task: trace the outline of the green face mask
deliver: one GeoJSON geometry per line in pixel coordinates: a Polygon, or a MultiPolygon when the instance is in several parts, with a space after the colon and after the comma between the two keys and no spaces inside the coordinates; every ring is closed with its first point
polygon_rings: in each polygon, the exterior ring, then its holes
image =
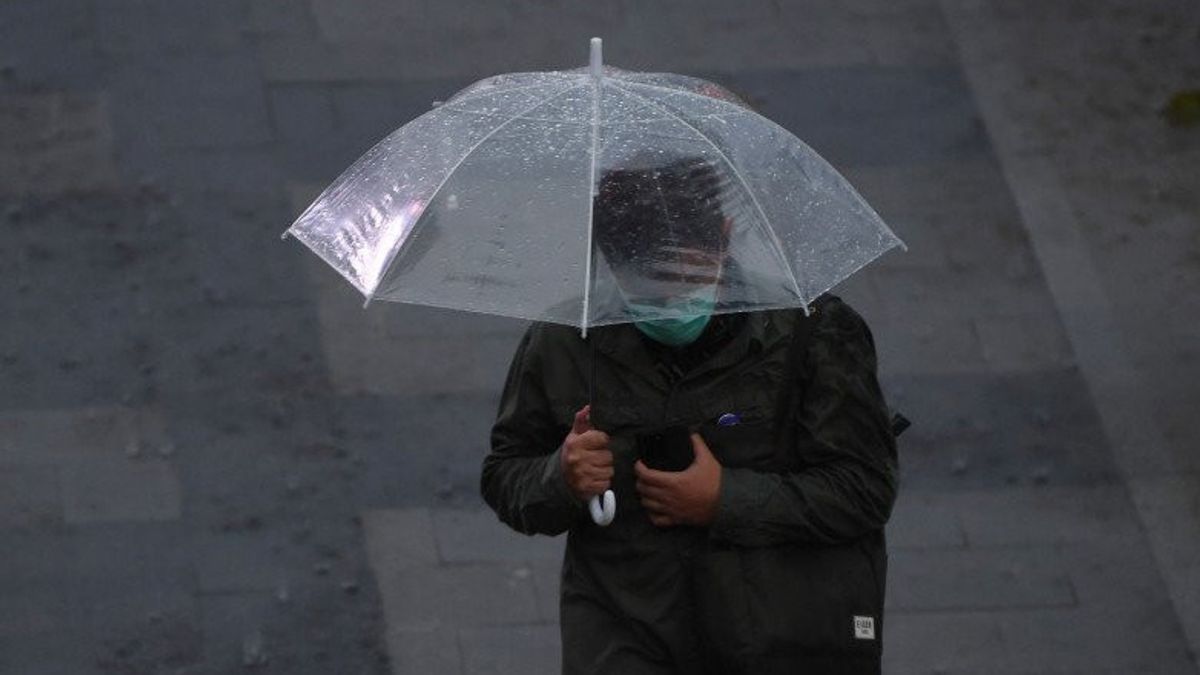
{"type": "MultiPolygon", "coordinates": [[[[639,320],[634,325],[644,334],[657,342],[671,346],[682,346],[693,343],[702,333],[710,320],[716,304],[717,285],[710,285],[666,303],[665,309],[682,311],[693,316],[639,320]]],[[[654,305],[625,301],[631,315],[638,316],[652,316],[661,314],[663,308],[654,305]]]]}

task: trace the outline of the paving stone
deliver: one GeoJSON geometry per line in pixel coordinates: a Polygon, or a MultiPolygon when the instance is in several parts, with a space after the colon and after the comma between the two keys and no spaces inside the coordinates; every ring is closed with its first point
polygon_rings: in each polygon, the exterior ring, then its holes
{"type": "Polygon", "coordinates": [[[378,142],[405,124],[431,110],[433,101],[445,101],[455,93],[472,82],[465,79],[448,78],[429,81],[369,83],[343,83],[331,90],[336,117],[347,142],[364,150],[378,142]]]}
{"type": "Polygon", "coordinates": [[[464,673],[472,675],[497,675],[513,673],[551,673],[561,669],[561,651],[558,626],[514,626],[465,629],[459,633],[462,646],[464,673]]]}
{"type": "Polygon", "coordinates": [[[1160,669],[1179,668],[1188,662],[1189,654],[1170,603],[1164,600],[1149,612],[1131,612],[1120,617],[1081,609],[1045,609],[1019,613],[997,615],[1006,648],[1003,659],[1008,668],[1015,670],[1086,670],[1104,668],[1127,672],[1142,670],[1155,673],[1160,669]]]}
{"type": "MultiPolygon", "coordinates": [[[[1172,535],[1183,532],[1200,532],[1196,527],[1200,520],[1200,474],[1180,474],[1172,476],[1136,478],[1131,481],[1131,494],[1146,523],[1148,537],[1157,540],[1156,552],[1160,557],[1159,563],[1167,570],[1184,569],[1193,569],[1200,566],[1200,537],[1177,537],[1172,535]]],[[[1197,577],[1192,577],[1195,583],[1200,584],[1197,577]]]]}
{"type": "Polygon", "coordinates": [[[235,593],[231,594],[207,594],[200,598],[204,636],[203,660],[206,667],[216,672],[240,672],[248,668],[245,662],[247,650],[265,655],[269,666],[272,653],[285,649],[285,645],[270,641],[268,628],[280,611],[277,602],[270,593],[235,593]]]}
{"type": "Polygon", "coordinates": [[[381,583],[393,580],[396,573],[415,567],[428,567],[438,565],[439,559],[431,510],[424,508],[365,511],[363,517],[368,555],[371,565],[381,583]]]}
{"type": "Polygon", "coordinates": [[[316,38],[316,26],[308,0],[249,0],[248,21],[251,32],[256,35],[303,37],[316,38]]]}
{"type": "Polygon", "coordinates": [[[698,8],[694,3],[661,3],[632,23],[582,2],[551,11],[534,4],[506,5],[503,10],[481,2],[458,8],[452,17],[427,5],[401,8],[383,3],[351,9],[323,0],[312,5],[326,48],[316,55],[302,43],[273,42],[263,55],[269,78],[394,79],[404,75],[416,78],[479,72],[478,53],[489,54],[489,68],[495,71],[561,69],[583,64],[587,45],[576,35],[604,35],[607,45],[606,60],[622,67],[683,72],[699,69],[741,69],[771,67],[806,67],[855,63],[947,63],[954,58],[936,6],[932,2],[906,3],[904,12],[879,12],[877,7],[848,8],[838,3],[806,4],[803,8],[786,5],[752,5],[738,8],[714,2],[698,8]],[[473,44],[473,49],[450,54],[430,42],[432,34],[459,44],[473,44]],[[415,21],[426,28],[401,44],[391,38],[415,21]],[[662,51],[654,38],[666,31],[674,35],[673,50],[662,51]],[[726,36],[720,48],[714,49],[711,37],[715,32],[726,36]],[[463,14],[474,18],[469,23],[457,20],[463,14]],[[798,42],[806,46],[802,51],[793,48],[798,42]],[[525,34],[531,39],[510,39],[525,34]]]}
{"type": "Polygon", "coordinates": [[[1123,487],[1114,485],[1090,487],[1016,487],[1008,489],[964,492],[955,498],[955,507],[963,524],[969,546],[979,547],[1097,541],[1136,541],[1139,525],[1127,493],[1123,487]]]}
{"type": "Polygon", "coordinates": [[[988,143],[976,121],[977,114],[968,89],[957,68],[889,68],[858,66],[818,68],[789,71],[742,71],[724,78],[714,77],[759,102],[760,112],[801,138],[836,167],[885,164],[912,164],[970,157],[988,151],[988,143]],[[887,99],[893,103],[884,111],[870,102],[887,99]],[[862,124],[870,125],[871,135],[861,134],[862,124]],[[853,117],[843,114],[853,109],[853,117]]]}
{"type": "Polygon", "coordinates": [[[377,570],[376,575],[385,599],[384,608],[389,628],[400,628],[440,625],[464,627],[509,624],[525,624],[539,621],[539,616],[530,566],[522,563],[488,563],[377,570]]]}
{"type": "Polygon", "coordinates": [[[492,510],[435,509],[432,513],[433,528],[437,542],[441,561],[447,563],[459,563],[493,561],[529,562],[542,559],[561,560],[565,546],[565,537],[528,536],[518,533],[499,521],[492,510]]]}
{"type": "Polygon", "coordinates": [[[895,551],[910,549],[945,549],[964,548],[966,540],[962,524],[955,510],[953,498],[938,493],[901,489],[891,516],[888,522],[886,532],[889,550],[895,551]]]}
{"type": "Polygon", "coordinates": [[[190,543],[193,547],[198,589],[202,593],[219,593],[255,591],[274,592],[296,572],[284,569],[285,562],[270,540],[253,534],[232,533],[196,535],[190,543]]]}
{"type": "Polygon", "coordinates": [[[72,589],[46,584],[6,589],[4,606],[0,608],[0,645],[7,638],[76,630],[86,625],[84,609],[79,601],[72,596],[72,589]]]}
{"type": "Polygon", "coordinates": [[[306,145],[323,136],[333,133],[338,122],[330,86],[300,84],[298,85],[274,85],[267,90],[273,124],[281,141],[306,145]]]}
{"type": "Polygon", "coordinates": [[[339,398],[335,409],[338,427],[346,430],[345,447],[363,460],[368,468],[359,488],[360,499],[367,507],[433,505],[458,508],[485,508],[479,493],[479,471],[488,447],[488,435],[496,413],[497,393],[491,392],[456,395],[362,396],[339,398]],[[402,458],[403,469],[396,469],[397,458],[402,458]]]}
{"type": "Polygon", "coordinates": [[[1004,316],[993,316],[976,319],[976,329],[982,345],[984,359],[997,371],[1004,372],[1061,368],[1073,363],[1072,349],[1055,312],[1042,314],[1023,314],[1004,316]]]}
{"type": "Polygon", "coordinates": [[[98,666],[96,655],[99,650],[93,637],[82,629],[61,630],[46,634],[13,636],[0,634],[0,671],[6,675],[97,675],[103,672],[98,666]]]}
{"type": "Polygon", "coordinates": [[[434,394],[448,394],[487,391],[494,391],[504,380],[509,363],[519,340],[519,336],[445,336],[438,338],[388,338],[362,326],[339,322],[322,304],[321,321],[326,361],[333,386],[340,393],[401,394],[418,391],[434,394]]]}
{"type": "Polygon", "coordinates": [[[56,88],[91,89],[102,72],[102,63],[96,57],[96,41],[92,23],[93,16],[87,1],[46,3],[40,2],[20,1],[3,3],[0,7],[0,61],[11,69],[11,74],[21,83],[56,88]]]}
{"type": "MultiPolygon", "coordinates": [[[[250,51],[227,51],[212,53],[188,51],[138,61],[110,72],[108,86],[113,121],[124,159],[136,151],[145,157],[155,149],[190,150],[243,147],[272,140],[266,106],[266,97],[250,51]]],[[[215,171],[209,174],[214,180],[220,176],[215,171]]]]}
{"type": "Polygon", "coordinates": [[[913,426],[899,439],[901,476],[905,489],[954,491],[1014,485],[1083,486],[1114,484],[1119,480],[1099,419],[1088,403],[1078,372],[1069,370],[1010,374],[946,374],[933,376],[887,375],[889,405],[913,420],[913,426]]]}
{"type": "Polygon", "coordinates": [[[911,673],[971,672],[992,668],[999,664],[1004,664],[1008,647],[1005,643],[998,614],[990,612],[957,612],[953,613],[921,613],[911,614],[891,613],[886,618],[884,630],[884,672],[911,673]]]}
{"type": "Polygon", "coordinates": [[[38,466],[14,464],[0,464],[0,528],[20,528],[41,527],[61,523],[63,519],[62,504],[56,468],[49,466],[38,466]]]}
{"type": "Polygon", "coordinates": [[[236,48],[242,44],[242,33],[245,28],[246,4],[244,0],[217,0],[202,7],[195,4],[176,0],[118,0],[106,4],[103,11],[95,11],[95,25],[100,47],[105,54],[126,57],[154,58],[173,53],[207,51],[216,52],[236,48]]]}
{"type": "Polygon", "coordinates": [[[172,465],[167,462],[152,460],[135,461],[122,458],[112,459],[78,459],[65,463],[61,468],[64,519],[68,523],[84,523],[114,521],[174,520],[180,518],[181,502],[180,485],[172,465]]]}
{"type": "Polygon", "coordinates": [[[390,661],[390,672],[394,675],[423,675],[429,673],[456,675],[464,673],[458,638],[458,630],[451,626],[431,625],[424,627],[389,628],[386,636],[390,661]]]}
{"type": "Polygon", "coordinates": [[[980,372],[986,368],[982,347],[974,327],[970,321],[931,303],[922,305],[890,306],[884,315],[876,319],[871,327],[876,341],[877,356],[880,363],[891,364],[888,373],[935,373],[980,372]]]}
{"type": "Polygon", "coordinates": [[[1031,547],[999,551],[893,551],[890,555],[888,575],[888,611],[974,611],[1004,609],[1058,607],[1074,607],[1077,602],[1067,566],[1050,547],[1031,547]]]}
{"type": "Polygon", "coordinates": [[[54,195],[69,191],[114,189],[119,177],[114,160],[114,137],[108,100],[102,97],[72,93],[47,92],[43,93],[7,93],[0,101],[0,193],[54,195]]]}
{"type": "Polygon", "coordinates": [[[541,622],[553,625],[558,625],[560,618],[560,594],[563,563],[561,557],[554,559],[540,559],[532,561],[531,565],[539,612],[541,622]]]}
{"type": "Polygon", "coordinates": [[[62,410],[21,410],[0,412],[0,458],[5,461],[36,465],[55,464],[80,459],[127,459],[133,448],[138,448],[138,454],[151,454],[170,442],[161,411],[154,407],[109,406],[87,406],[62,410]]]}

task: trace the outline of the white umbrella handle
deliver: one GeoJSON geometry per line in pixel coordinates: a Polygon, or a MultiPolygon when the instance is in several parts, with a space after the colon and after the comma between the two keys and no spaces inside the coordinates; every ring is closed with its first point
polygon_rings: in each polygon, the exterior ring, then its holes
{"type": "Polygon", "coordinates": [[[607,490],[603,495],[603,506],[601,503],[601,495],[594,495],[589,502],[589,507],[593,521],[598,525],[603,526],[607,526],[614,520],[616,508],[615,499],[615,495],[612,490],[607,490]]]}

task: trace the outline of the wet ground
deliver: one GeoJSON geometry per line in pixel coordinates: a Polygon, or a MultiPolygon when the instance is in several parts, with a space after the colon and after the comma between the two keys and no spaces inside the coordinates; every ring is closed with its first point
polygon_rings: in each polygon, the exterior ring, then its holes
{"type": "Polygon", "coordinates": [[[421,308],[371,305],[299,245],[277,237],[320,189],[380,137],[471,81],[498,71],[575,67],[585,62],[587,37],[601,35],[613,65],[701,74],[727,84],[834,162],[908,244],[838,289],[875,330],[885,394],[916,423],[902,439],[903,494],[890,530],[888,673],[1195,673],[1200,633],[1200,479],[1197,366],[1200,331],[1200,207],[1194,190],[1200,130],[1168,124],[1160,112],[1173,93],[1200,81],[1196,3],[875,2],[586,4],[337,2],[321,0],[136,1],[0,1],[0,349],[0,673],[420,673],[553,672],[557,661],[556,565],[562,541],[510,535],[480,503],[477,476],[502,379],[523,323],[421,308]]]}

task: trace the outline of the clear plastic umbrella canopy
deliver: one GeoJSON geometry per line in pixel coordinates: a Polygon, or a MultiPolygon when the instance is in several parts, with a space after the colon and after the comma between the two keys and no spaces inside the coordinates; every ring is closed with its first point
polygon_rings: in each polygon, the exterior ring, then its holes
{"type": "Polygon", "coordinates": [[[380,141],[323,191],[284,234],[300,239],[370,300],[397,301],[573,325],[582,328],[660,317],[807,306],[814,298],[901,242],[843,177],[806,144],[715,83],[675,74],[630,72],[600,65],[599,40],[593,40],[591,66],[574,70],[507,74],[477,82],[380,141]],[[697,294],[708,296],[703,310],[679,299],[697,294]]]}

